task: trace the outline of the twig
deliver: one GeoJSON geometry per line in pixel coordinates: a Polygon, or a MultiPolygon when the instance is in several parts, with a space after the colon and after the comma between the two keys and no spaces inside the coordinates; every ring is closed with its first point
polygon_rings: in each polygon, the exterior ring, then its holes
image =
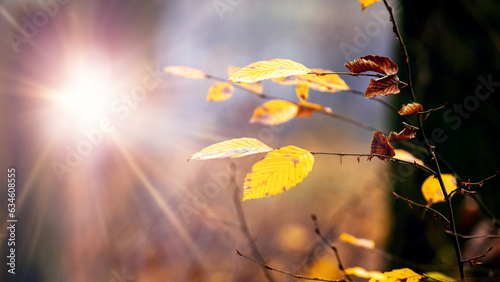
{"type": "MultiPolygon", "coordinates": [[[[446,201],[450,220],[450,228],[453,233],[456,233],[456,228],[453,210],[450,198],[446,190],[442,177],[438,160],[434,152],[434,148],[430,145],[423,129],[422,119],[417,118],[418,122],[419,131],[426,143],[427,148],[435,165],[437,174],[435,175],[439,182],[442,191],[446,201]]],[[[401,35],[396,21],[394,15],[392,7],[388,4],[387,0],[383,0],[384,4],[389,12],[391,22],[393,23],[393,30],[396,35],[399,42],[403,60],[405,63],[408,80],[408,84],[412,102],[416,102],[416,98],[413,87],[412,81],[410,64],[407,50],[401,35]]],[[[454,245],[459,273],[462,281],[465,281],[465,275],[463,267],[462,256],[459,241],[457,236],[454,236],[454,245]]]]}
{"type": "Polygon", "coordinates": [[[446,233],[450,234],[451,235],[457,236],[464,239],[479,239],[483,238],[490,239],[500,239],[500,235],[465,235],[454,233],[451,232],[447,230],[446,233]]]}
{"type": "MultiPolygon", "coordinates": [[[[407,202],[411,205],[414,205],[428,210],[432,212],[437,216],[438,216],[444,220],[448,223],[449,226],[450,222],[443,214],[442,214],[438,211],[426,205],[424,205],[420,204],[408,199],[401,196],[394,192],[393,191],[393,195],[398,199],[401,199],[407,202]]],[[[446,232],[448,232],[447,230],[446,232]]]]}
{"type": "Polygon", "coordinates": [[[335,254],[337,260],[338,266],[338,267],[343,273],[347,281],[353,281],[347,273],[346,273],[341,261],[340,256],[336,247],[330,244],[325,236],[320,232],[319,227],[316,216],[314,215],[315,214],[311,215],[315,228],[315,232],[323,241],[326,244],[332,249],[335,254]]]}
{"type": "Polygon", "coordinates": [[[318,152],[312,151],[314,152],[310,152],[314,155],[333,155],[341,157],[345,156],[358,157],[380,157],[386,159],[384,160],[400,163],[409,164],[435,175],[436,173],[435,171],[428,167],[424,165],[421,165],[415,162],[408,161],[392,157],[378,154],[358,153],[347,153],[325,152],[318,152]]]}
{"type": "Polygon", "coordinates": [[[493,248],[493,246],[490,246],[484,253],[478,256],[476,256],[472,258],[467,260],[463,260],[462,263],[468,263],[472,266],[476,266],[480,264],[482,264],[483,263],[478,260],[481,258],[485,258],[487,253],[491,251],[493,248]]]}
{"type": "MultiPolygon", "coordinates": [[[[233,168],[230,178],[231,183],[234,187],[233,200],[234,204],[240,224],[240,228],[242,233],[244,234],[247,239],[252,251],[253,256],[263,262],[265,261],[250,233],[246,220],[244,212],[242,208],[240,197],[240,191],[238,186],[236,183],[234,173],[234,163],[230,166],[233,168]]],[[[271,274],[265,266],[263,270],[266,277],[268,281],[273,282],[275,281],[271,274]]]]}
{"type": "Polygon", "coordinates": [[[243,254],[237,249],[236,248],[236,253],[240,256],[241,256],[251,261],[261,265],[263,267],[269,270],[270,270],[287,275],[300,279],[316,281],[337,282],[342,282],[346,280],[331,280],[318,278],[308,277],[291,273],[281,270],[275,268],[267,265],[263,263],[260,261],[254,259],[243,254]]]}

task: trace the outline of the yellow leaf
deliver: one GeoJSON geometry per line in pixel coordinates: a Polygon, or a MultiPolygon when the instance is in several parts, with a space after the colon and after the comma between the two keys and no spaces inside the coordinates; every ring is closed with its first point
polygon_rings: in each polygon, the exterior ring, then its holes
{"type": "MultiPolygon", "coordinates": [[[[426,179],[422,185],[421,189],[424,197],[428,203],[428,206],[438,202],[445,201],[443,193],[438,180],[432,175],[426,179]]],[[[457,188],[457,184],[456,180],[454,176],[450,174],[442,174],[442,178],[444,183],[447,194],[456,189],[457,188]]]]}
{"type": "Polygon", "coordinates": [[[380,272],[376,271],[368,271],[363,268],[359,267],[355,267],[353,268],[349,268],[345,269],[345,273],[349,275],[354,275],[363,278],[374,278],[382,281],[387,278],[380,272]]]}
{"type": "Polygon", "coordinates": [[[229,79],[232,82],[243,82],[250,83],[273,78],[284,77],[292,75],[296,75],[309,73],[312,71],[303,65],[294,61],[286,59],[270,59],[272,60],[260,61],[256,62],[246,66],[242,68],[232,75],[229,79]]]}
{"type": "Polygon", "coordinates": [[[298,83],[297,87],[296,88],[296,93],[301,102],[306,102],[307,98],[308,100],[309,90],[309,85],[306,83],[298,83]]]}
{"type": "Polygon", "coordinates": [[[279,124],[284,123],[294,118],[297,114],[298,110],[298,106],[295,104],[287,101],[281,100],[272,100],[267,102],[260,107],[256,108],[250,121],[252,123],[256,122],[268,125],[275,125],[279,124]]]}
{"type": "Polygon", "coordinates": [[[360,0],[362,6],[362,10],[363,10],[369,6],[381,0],[360,0]]]}
{"type": "Polygon", "coordinates": [[[376,246],[375,245],[374,241],[368,239],[358,238],[346,233],[342,233],[340,236],[340,240],[347,243],[360,247],[368,249],[372,249],[376,246]]]}
{"type": "MultiPolygon", "coordinates": [[[[312,74],[305,74],[301,75],[296,75],[285,77],[272,79],[272,81],[285,85],[295,85],[301,83],[307,83],[311,89],[324,92],[336,92],[345,90],[349,90],[351,88],[336,74],[320,75],[312,74]]],[[[311,69],[312,72],[317,73],[333,73],[329,70],[317,69],[311,69]]]]}
{"type": "Polygon", "coordinates": [[[417,282],[424,277],[408,268],[402,268],[404,269],[399,269],[393,270],[389,272],[384,272],[382,275],[386,278],[384,279],[376,278],[372,278],[368,281],[370,282],[382,281],[389,282],[400,282],[404,281],[409,282],[417,282]]]}
{"type": "Polygon", "coordinates": [[[223,101],[228,99],[233,96],[234,89],[233,85],[231,83],[227,82],[216,82],[210,87],[206,100],[209,101],[223,101]]]}
{"type": "Polygon", "coordinates": [[[402,149],[394,149],[395,154],[394,158],[410,162],[415,162],[420,165],[424,165],[423,161],[417,158],[410,153],[402,149]]]}
{"type": "Polygon", "coordinates": [[[200,160],[204,160],[220,158],[229,158],[227,157],[235,158],[260,153],[272,151],[273,149],[269,147],[257,139],[243,137],[245,138],[241,138],[233,139],[217,143],[207,147],[200,151],[192,155],[188,161],[191,159],[200,160]]]}
{"type": "Polygon", "coordinates": [[[432,278],[433,279],[429,281],[433,281],[451,282],[456,281],[456,279],[450,277],[439,272],[427,272],[426,271],[425,276],[432,278]]]}
{"type": "Polygon", "coordinates": [[[165,66],[164,71],[171,74],[183,77],[197,79],[202,79],[207,78],[206,74],[199,70],[187,67],[179,66],[169,66],[171,67],[166,67],[165,66]]]}
{"type": "MultiPolygon", "coordinates": [[[[263,92],[263,87],[261,82],[256,82],[254,83],[240,83],[240,86],[245,89],[257,94],[262,94],[263,92]]],[[[228,68],[228,76],[230,77],[241,68],[239,68],[229,65],[228,68]]]]}
{"type": "Polygon", "coordinates": [[[276,195],[295,187],[295,185],[301,182],[303,178],[307,176],[314,164],[314,157],[309,151],[293,146],[289,146],[274,150],[268,153],[265,158],[255,164],[245,178],[244,187],[244,192],[243,201],[253,199],[276,195]]]}

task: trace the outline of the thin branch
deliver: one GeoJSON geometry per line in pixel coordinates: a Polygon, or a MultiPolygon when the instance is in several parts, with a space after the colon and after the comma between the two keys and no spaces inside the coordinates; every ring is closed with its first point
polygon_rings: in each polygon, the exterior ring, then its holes
{"type": "MultiPolygon", "coordinates": [[[[241,204],[240,195],[240,191],[238,185],[236,184],[234,172],[234,163],[230,166],[233,168],[230,178],[231,183],[234,187],[233,200],[234,204],[240,224],[240,228],[242,233],[244,234],[247,239],[252,251],[253,256],[264,262],[265,260],[259,250],[249,231],[244,212],[241,204]]],[[[263,270],[266,277],[268,281],[273,282],[275,281],[271,274],[265,266],[263,270]]]]}
{"type": "MultiPolygon", "coordinates": [[[[427,148],[435,165],[437,174],[435,175],[439,182],[442,191],[446,201],[450,220],[450,228],[453,233],[456,233],[456,228],[453,210],[450,198],[446,190],[442,177],[438,160],[434,152],[434,148],[430,145],[423,129],[422,119],[418,118],[419,131],[426,143],[427,148]]],[[[404,43],[394,16],[393,9],[388,3],[387,0],[383,0],[384,4],[389,12],[390,18],[393,25],[393,30],[396,35],[399,42],[403,60],[405,63],[408,80],[408,84],[412,101],[413,102],[417,102],[413,87],[410,64],[407,49],[404,43]]],[[[459,273],[462,281],[465,281],[465,275],[463,267],[462,256],[459,241],[457,236],[454,236],[454,245],[459,273]]]]}
{"type": "Polygon", "coordinates": [[[335,254],[337,260],[338,266],[338,267],[343,273],[347,281],[353,281],[350,276],[346,273],[341,261],[340,256],[336,247],[330,244],[325,236],[320,232],[319,227],[316,216],[314,214],[311,216],[315,227],[315,233],[321,238],[323,242],[329,246],[333,251],[335,254]]]}
{"type": "Polygon", "coordinates": [[[298,279],[310,280],[315,281],[338,282],[342,282],[346,280],[331,280],[318,278],[308,277],[291,273],[281,270],[275,268],[263,263],[262,262],[247,256],[243,254],[237,249],[236,248],[236,253],[240,256],[258,264],[267,269],[273,271],[287,275],[291,276],[298,279]]]}
{"type": "Polygon", "coordinates": [[[421,165],[415,162],[408,161],[392,157],[378,154],[360,153],[347,153],[325,152],[318,152],[312,151],[314,152],[310,152],[314,155],[332,155],[342,157],[346,156],[355,157],[380,157],[385,159],[385,160],[394,162],[412,165],[416,167],[426,171],[434,175],[436,174],[436,172],[430,168],[424,165],[421,165]]]}
{"type": "MultiPolygon", "coordinates": [[[[442,219],[447,222],[448,226],[450,223],[450,221],[442,214],[438,211],[426,205],[424,205],[420,204],[408,199],[401,196],[394,192],[393,191],[393,195],[398,199],[401,199],[409,203],[410,206],[413,205],[426,209],[432,212],[437,216],[438,216],[442,219]]],[[[447,233],[449,232],[447,231],[446,231],[447,233]]]]}
{"type": "Polygon", "coordinates": [[[447,230],[446,233],[451,234],[449,235],[457,236],[464,239],[480,239],[484,238],[489,239],[500,239],[500,235],[465,235],[454,233],[451,232],[447,230]]]}

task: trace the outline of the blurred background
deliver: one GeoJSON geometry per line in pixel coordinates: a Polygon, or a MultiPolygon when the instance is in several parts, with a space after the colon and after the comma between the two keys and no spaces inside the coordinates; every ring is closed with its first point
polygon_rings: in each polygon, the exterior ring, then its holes
{"type": "MultiPolygon", "coordinates": [[[[262,267],[237,255],[235,249],[254,258],[254,252],[241,226],[247,227],[256,246],[269,265],[295,274],[331,279],[341,279],[334,255],[315,235],[311,214],[316,214],[322,232],[338,247],[345,267],[361,266],[369,270],[386,270],[397,262],[405,265],[426,255],[406,252],[408,246],[394,244],[394,233],[409,238],[407,233],[420,234],[399,223],[412,218],[416,227],[421,214],[404,211],[405,217],[394,221],[392,214],[394,200],[390,190],[401,188],[394,183],[398,176],[397,169],[378,160],[368,161],[317,155],[313,171],[295,188],[279,196],[240,203],[245,175],[262,156],[252,156],[237,160],[185,161],[194,153],[211,144],[233,138],[254,137],[275,148],[292,145],[314,151],[368,153],[373,131],[320,114],[271,127],[248,122],[254,109],[265,101],[240,90],[229,100],[217,103],[204,101],[212,81],[189,79],[168,75],[162,71],[165,66],[187,66],[226,79],[228,65],[240,67],[256,61],[275,58],[289,58],[308,67],[345,71],[344,62],[372,53],[397,59],[396,42],[384,5],[380,2],[361,12],[359,1],[254,1],[232,0],[196,1],[2,1],[0,8],[1,61],[0,78],[1,145],[2,187],[6,187],[7,168],[16,168],[16,264],[16,276],[3,272],[4,281],[267,281],[262,267]],[[365,250],[340,242],[337,237],[344,232],[375,241],[378,250],[365,250]],[[237,215],[240,208],[244,211],[246,223],[237,215]],[[395,255],[385,254],[386,245],[395,255]]],[[[391,125],[393,114],[382,105],[351,92],[329,93],[311,91],[309,101],[331,107],[333,112],[386,132],[400,130],[400,124],[391,125]]],[[[294,86],[280,86],[266,80],[263,92],[292,100],[296,99],[294,86]]],[[[351,88],[364,92],[369,79],[342,77],[351,88]]],[[[412,266],[422,273],[437,255],[433,254],[412,266]]],[[[478,75],[488,76],[492,69],[467,74],[470,84],[475,87],[478,75]]],[[[6,232],[2,232],[2,271],[6,264],[6,232]]],[[[295,281],[294,277],[272,272],[273,281],[295,281]]],[[[394,2],[397,18],[410,11],[394,2]]],[[[492,169],[473,176],[479,180],[494,173],[492,169]]],[[[0,214],[5,231],[7,214],[3,208],[0,214]]],[[[6,193],[0,193],[2,203],[8,202],[6,193]]],[[[391,103],[394,98],[384,96],[383,101],[391,103]]],[[[489,31],[494,38],[497,29],[491,27],[489,31]]],[[[412,35],[409,44],[419,39],[412,35]]]]}

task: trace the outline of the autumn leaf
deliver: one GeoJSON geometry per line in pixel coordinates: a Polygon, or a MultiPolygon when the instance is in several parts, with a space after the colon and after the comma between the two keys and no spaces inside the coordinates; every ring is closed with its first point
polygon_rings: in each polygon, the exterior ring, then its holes
{"type": "Polygon", "coordinates": [[[368,239],[358,238],[346,233],[342,233],[339,238],[342,242],[345,242],[350,244],[356,246],[368,249],[372,249],[376,246],[375,245],[374,241],[368,239]]]}
{"type": "Polygon", "coordinates": [[[407,140],[415,138],[418,131],[418,128],[416,128],[412,126],[405,126],[405,128],[401,131],[398,133],[392,132],[390,133],[388,138],[388,142],[401,141],[407,140]]]}
{"type": "Polygon", "coordinates": [[[372,98],[378,96],[383,96],[395,94],[399,93],[400,91],[398,87],[399,79],[396,74],[387,76],[375,79],[371,79],[368,87],[365,92],[365,98],[372,98]]]}
{"type": "Polygon", "coordinates": [[[325,74],[327,75],[306,74],[300,75],[294,75],[285,77],[277,78],[273,78],[272,81],[280,84],[287,85],[295,85],[301,83],[307,83],[311,89],[323,92],[336,92],[341,91],[350,90],[350,87],[341,79],[339,75],[335,74],[328,74],[333,72],[329,70],[319,69],[311,69],[312,73],[325,74]]]}
{"type": "MultiPolygon", "coordinates": [[[[242,83],[238,84],[243,88],[257,94],[262,94],[263,92],[263,86],[261,82],[256,82],[254,83],[242,83]]],[[[238,68],[230,65],[228,67],[228,76],[230,77],[236,72],[242,68],[238,68]]]]}
{"type": "MultiPolygon", "coordinates": [[[[421,190],[424,197],[428,203],[429,206],[435,203],[445,201],[445,200],[439,181],[432,175],[426,179],[422,185],[421,190]]],[[[447,194],[449,194],[457,188],[457,182],[455,178],[452,174],[442,174],[442,178],[447,194]]]]}
{"type": "MultiPolygon", "coordinates": [[[[373,133],[375,134],[374,135],[372,140],[370,154],[376,154],[385,156],[389,157],[393,157],[395,155],[394,148],[389,144],[387,139],[380,130],[373,133]]],[[[386,159],[386,158],[379,156],[377,157],[382,160],[386,159]]]]}
{"type": "Polygon", "coordinates": [[[423,161],[417,158],[410,153],[405,150],[401,149],[394,149],[395,154],[394,158],[401,160],[407,161],[409,162],[413,162],[423,166],[424,165],[423,161]]]}
{"type": "Polygon", "coordinates": [[[352,61],[347,62],[345,65],[353,74],[357,74],[366,72],[371,71],[382,74],[388,76],[396,74],[398,71],[398,66],[389,58],[381,56],[371,55],[361,57],[352,61]]]}
{"type": "Polygon", "coordinates": [[[196,153],[191,156],[188,161],[192,159],[197,160],[204,160],[220,158],[235,158],[240,157],[266,152],[274,150],[268,146],[257,139],[243,137],[245,138],[241,138],[233,139],[221,142],[211,145],[196,153]]]}
{"type": "Polygon", "coordinates": [[[263,159],[255,164],[246,176],[244,184],[244,192],[243,201],[251,199],[255,199],[279,194],[292,188],[303,180],[312,169],[314,162],[314,157],[309,151],[293,146],[287,146],[269,152],[263,159]]]}
{"type": "Polygon", "coordinates": [[[223,101],[228,99],[233,96],[234,89],[233,85],[231,83],[227,82],[216,82],[210,87],[206,100],[209,101],[223,101]]]}
{"type": "Polygon", "coordinates": [[[301,102],[306,102],[307,98],[308,100],[309,90],[309,85],[306,83],[300,82],[299,84],[298,82],[296,89],[296,93],[301,102]]]}
{"type": "Polygon", "coordinates": [[[274,59],[263,61],[259,61],[248,65],[242,68],[232,75],[229,79],[232,82],[242,82],[251,83],[256,82],[267,79],[290,76],[291,75],[297,75],[309,73],[312,71],[303,65],[294,61],[286,59],[280,59],[276,58],[278,59],[274,59]]]}
{"type": "Polygon", "coordinates": [[[299,108],[295,103],[290,102],[283,100],[272,100],[267,102],[260,107],[256,108],[250,121],[252,123],[256,122],[268,125],[275,125],[279,124],[284,123],[292,119],[297,115],[299,108]]]}
{"type": "Polygon", "coordinates": [[[208,78],[206,74],[199,70],[187,67],[179,66],[170,66],[164,68],[164,71],[171,74],[183,77],[195,79],[203,79],[208,78]]]}
{"type": "Polygon", "coordinates": [[[363,268],[359,267],[355,267],[353,268],[349,268],[345,269],[345,273],[349,275],[353,275],[357,276],[361,278],[366,278],[366,279],[370,278],[374,278],[382,281],[386,278],[381,272],[375,271],[368,271],[363,268]]]}
{"type": "Polygon", "coordinates": [[[410,115],[418,113],[422,111],[423,109],[422,105],[418,103],[414,102],[413,102],[406,105],[402,105],[402,108],[397,112],[401,115],[410,115]]]}
{"type": "Polygon", "coordinates": [[[366,9],[369,6],[379,1],[382,1],[380,0],[360,0],[362,6],[362,10],[366,9]]]}
{"type": "Polygon", "coordinates": [[[416,282],[421,281],[419,280],[425,277],[421,275],[408,268],[401,268],[403,269],[398,269],[383,273],[384,279],[376,278],[375,277],[370,279],[369,282],[385,281],[386,282],[399,282],[403,281],[410,282],[416,282]]]}

